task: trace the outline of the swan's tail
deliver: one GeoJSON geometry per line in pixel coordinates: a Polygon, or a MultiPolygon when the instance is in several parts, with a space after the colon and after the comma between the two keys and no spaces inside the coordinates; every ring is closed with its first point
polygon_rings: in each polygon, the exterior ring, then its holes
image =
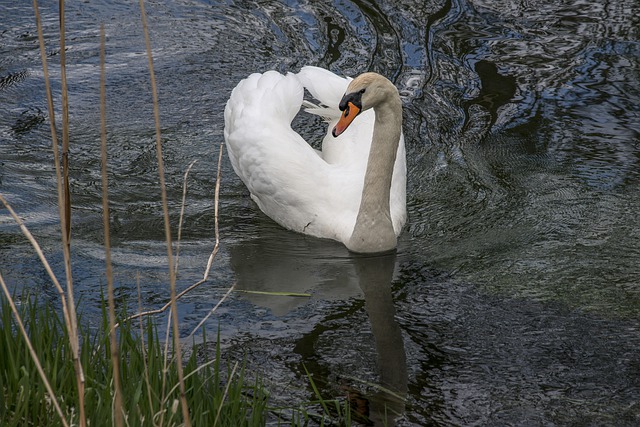
{"type": "Polygon", "coordinates": [[[302,106],[305,112],[312,114],[317,115],[323,118],[326,122],[330,122],[340,117],[340,111],[337,109],[315,104],[308,100],[304,100],[302,106]]]}
{"type": "Polygon", "coordinates": [[[338,108],[339,103],[349,83],[353,79],[340,77],[327,70],[321,68],[310,66],[305,66],[296,75],[301,83],[320,104],[315,104],[309,101],[304,100],[303,105],[306,112],[320,116],[327,121],[335,120],[340,116],[340,112],[338,108]]]}

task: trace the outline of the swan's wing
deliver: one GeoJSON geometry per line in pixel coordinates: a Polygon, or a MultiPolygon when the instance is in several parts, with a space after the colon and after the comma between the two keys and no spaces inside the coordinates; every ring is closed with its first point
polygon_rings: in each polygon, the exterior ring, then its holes
{"type": "Polygon", "coordinates": [[[300,232],[343,241],[352,231],[357,210],[353,200],[357,191],[344,188],[355,179],[350,173],[328,164],[291,128],[290,123],[302,105],[303,87],[294,74],[283,75],[272,71],[262,74],[253,74],[241,82],[233,91],[225,109],[225,138],[229,156],[235,172],[245,184],[262,211],[284,227],[300,232]],[[335,211],[335,206],[341,206],[343,210],[335,211]]]}

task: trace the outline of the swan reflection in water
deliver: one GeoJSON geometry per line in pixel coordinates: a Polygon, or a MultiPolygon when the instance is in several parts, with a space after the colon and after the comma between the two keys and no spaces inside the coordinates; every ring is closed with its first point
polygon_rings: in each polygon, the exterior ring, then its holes
{"type": "MultiPolygon", "coordinates": [[[[327,376],[336,377],[331,371],[350,372],[350,378],[340,378],[340,384],[327,384],[334,391],[338,386],[343,390],[347,388],[355,417],[362,416],[368,425],[394,425],[396,416],[403,414],[408,381],[405,349],[400,328],[395,319],[395,309],[392,297],[391,284],[396,266],[396,252],[379,255],[355,255],[339,243],[307,237],[272,227],[261,228],[261,238],[243,242],[230,248],[231,264],[235,272],[237,289],[246,291],[311,293],[314,299],[333,301],[340,300],[355,302],[364,298],[364,306],[374,340],[367,345],[368,334],[366,325],[350,327],[354,322],[349,317],[356,316],[352,310],[331,310],[331,323],[339,322],[340,343],[334,348],[321,348],[319,337],[329,329],[324,323],[330,323],[327,315],[319,321],[313,320],[320,317],[317,312],[306,315],[310,322],[316,322],[310,331],[296,339],[295,348],[303,348],[301,364],[312,373],[315,382],[331,381],[327,376]],[[375,355],[359,355],[362,360],[375,360],[379,379],[364,381],[367,366],[332,367],[317,354],[339,354],[345,342],[352,343],[360,349],[370,349],[375,355]],[[365,395],[355,390],[370,387],[371,381],[378,385],[375,392],[365,395]]],[[[308,298],[245,293],[244,296],[256,306],[269,308],[275,316],[283,316],[310,303],[308,298]]],[[[330,361],[345,360],[339,357],[330,357],[330,361]]]]}

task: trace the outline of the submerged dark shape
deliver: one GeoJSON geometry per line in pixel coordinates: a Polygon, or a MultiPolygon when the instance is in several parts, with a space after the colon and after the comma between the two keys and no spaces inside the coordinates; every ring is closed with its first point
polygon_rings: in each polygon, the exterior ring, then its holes
{"type": "Polygon", "coordinates": [[[463,107],[465,115],[463,130],[466,130],[469,124],[469,107],[472,105],[480,105],[488,111],[490,115],[489,131],[496,122],[498,117],[498,109],[511,101],[515,94],[517,87],[516,78],[512,76],[500,74],[497,67],[494,63],[485,60],[481,60],[476,63],[474,68],[480,78],[481,88],[479,94],[474,98],[463,103],[463,107]]]}

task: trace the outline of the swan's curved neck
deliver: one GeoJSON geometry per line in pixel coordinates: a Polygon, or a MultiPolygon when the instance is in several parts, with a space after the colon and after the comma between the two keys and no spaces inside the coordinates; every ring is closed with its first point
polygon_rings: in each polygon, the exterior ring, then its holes
{"type": "Polygon", "coordinates": [[[394,231],[390,211],[390,191],[395,161],[401,134],[402,122],[402,111],[401,102],[396,92],[395,96],[390,96],[385,101],[374,108],[375,120],[372,142],[368,158],[361,201],[354,229],[347,246],[351,250],[355,252],[381,252],[394,249],[397,244],[397,238],[394,231]]]}

